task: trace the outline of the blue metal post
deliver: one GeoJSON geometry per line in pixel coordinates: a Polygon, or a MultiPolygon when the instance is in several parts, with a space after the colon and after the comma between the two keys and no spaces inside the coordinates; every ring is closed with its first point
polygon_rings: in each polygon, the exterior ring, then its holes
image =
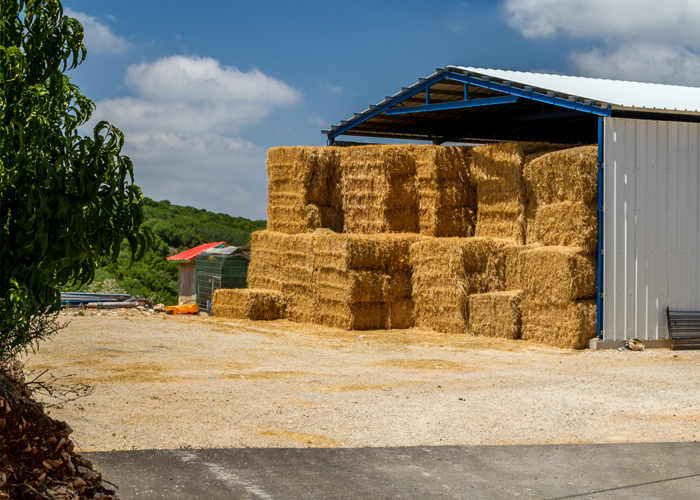
{"type": "Polygon", "coordinates": [[[598,122],[598,168],[597,172],[598,212],[598,245],[597,268],[597,325],[596,330],[597,338],[602,340],[603,287],[603,208],[603,169],[604,155],[603,151],[604,145],[604,118],[599,115],[598,122]]]}
{"type": "Polygon", "coordinates": [[[333,146],[334,142],[334,139],[333,138],[329,138],[327,142],[328,147],[329,146],[333,146]]]}
{"type": "Polygon", "coordinates": [[[429,105],[430,103],[430,89],[428,88],[426,88],[426,105],[429,105]]]}
{"type": "Polygon", "coordinates": [[[464,100],[467,101],[468,99],[468,86],[465,82],[464,87],[464,100]]]}

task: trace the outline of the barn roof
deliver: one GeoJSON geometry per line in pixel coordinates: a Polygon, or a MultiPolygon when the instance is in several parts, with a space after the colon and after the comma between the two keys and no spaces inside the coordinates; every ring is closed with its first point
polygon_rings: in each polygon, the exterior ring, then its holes
{"type": "Polygon", "coordinates": [[[324,132],[330,141],[341,135],[432,141],[436,143],[507,140],[560,142],[565,143],[596,142],[598,117],[612,116],[616,117],[681,121],[700,121],[700,88],[499,70],[457,66],[447,66],[392,95],[324,132]]]}
{"type": "Polygon", "coordinates": [[[175,255],[167,257],[167,260],[174,261],[192,261],[203,252],[208,249],[212,248],[216,248],[228,246],[225,242],[216,242],[212,243],[208,243],[200,245],[175,255]]]}

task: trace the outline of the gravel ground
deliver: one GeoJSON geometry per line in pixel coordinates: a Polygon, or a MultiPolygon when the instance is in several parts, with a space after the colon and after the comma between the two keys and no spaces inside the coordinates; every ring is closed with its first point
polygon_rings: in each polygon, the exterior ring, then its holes
{"type": "Polygon", "coordinates": [[[700,352],[672,352],[662,349],[622,353],[615,351],[558,351],[526,342],[433,333],[421,330],[350,332],[283,321],[263,322],[114,312],[61,317],[71,321],[68,327],[28,358],[28,369],[48,369],[56,376],[75,374],[74,380],[95,385],[94,394],[61,408],[51,409],[51,416],[68,421],[75,430],[75,440],[81,451],[229,447],[336,447],[697,441],[700,437],[700,352]]]}

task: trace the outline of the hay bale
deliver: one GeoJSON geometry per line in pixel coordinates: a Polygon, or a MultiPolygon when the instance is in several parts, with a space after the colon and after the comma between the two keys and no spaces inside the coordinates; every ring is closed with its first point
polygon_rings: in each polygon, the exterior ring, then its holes
{"type": "Polygon", "coordinates": [[[571,247],[553,246],[530,249],[521,253],[519,259],[521,285],[528,300],[542,304],[550,304],[565,305],[576,300],[594,298],[596,294],[596,272],[597,262],[593,255],[583,253],[580,249],[571,247]]]}
{"type": "Polygon", "coordinates": [[[527,245],[513,244],[503,246],[505,267],[504,276],[504,287],[506,291],[521,290],[523,287],[521,283],[520,270],[520,264],[519,257],[521,253],[531,249],[540,247],[542,245],[536,244],[527,245]]]}
{"type": "Polygon", "coordinates": [[[447,333],[465,333],[468,325],[468,298],[471,294],[502,290],[504,281],[503,242],[485,238],[434,238],[415,243],[410,247],[412,274],[413,296],[417,326],[447,333]]]}
{"type": "Polygon", "coordinates": [[[472,176],[477,186],[477,219],[475,233],[477,237],[487,237],[501,239],[510,239],[519,244],[524,244],[526,235],[526,219],[525,214],[528,203],[527,193],[523,176],[523,169],[527,162],[546,152],[562,148],[561,146],[543,143],[500,143],[473,148],[472,153],[472,176]]]}
{"type": "Polygon", "coordinates": [[[386,302],[385,290],[388,277],[383,271],[365,270],[355,270],[345,271],[329,268],[322,268],[316,271],[316,286],[315,293],[318,298],[342,302],[363,303],[386,302]]]}
{"type": "Polygon", "coordinates": [[[395,232],[418,233],[418,208],[415,177],[416,173],[416,164],[409,146],[358,146],[341,149],[340,157],[342,205],[344,217],[344,233],[371,234],[395,232]]]}
{"type": "Polygon", "coordinates": [[[282,317],[285,303],[283,295],[278,291],[274,290],[254,289],[219,289],[214,292],[212,304],[212,311],[215,316],[237,319],[262,320],[276,320],[282,317]]]}
{"type": "Polygon", "coordinates": [[[586,347],[588,340],[596,336],[596,322],[597,308],[595,300],[582,300],[570,302],[566,304],[544,304],[523,298],[522,305],[522,339],[533,341],[559,348],[572,349],[581,349],[586,347]]]}
{"type": "Polygon", "coordinates": [[[547,246],[569,246],[581,248],[584,253],[595,253],[597,249],[598,217],[596,200],[589,203],[569,201],[564,202],[542,205],[537,208],[534,221],[528,224],[527,242],[537,242],[547,246]]]}
{"type": "Polygon", "coordinates": [[[280,249],[281,273],[281,290],[286,300],[285,314],[287,319],[294,322],[307,323],[313,322],[314,314],[314,301],[315,285],[313,248],[314,244],[314,234],[301,234],[299,235],[289,235],[284,239],[280,249]]]}
{"type": "Polygon", "coordinates": [[[495,292],[471,295],[469,299],[469,327],[471,335],[515,339],[520,338],[521,328],[521,290],[514,291],[495,292]]]}
{"type": "Polygon", "coordinates": [[[248,284],[250,288],[281,291],[282,269],[281,253],[284,246],[285,241],[289,236],[285,234],[267,230],[252,232],[251,251],[251,260],[248,271],[248,284]]]}
{"type": "Polygon", "coordinates": [[[269,149],[267,158],[268,186],[268,230],[291,234],[305,233],[318,227],[327,227],[337,231],[342,230],[342,214],[339,187],[339,158],[337,148],[325,147],[278,147],[269,149]]]}
{"type": "Polygon", "coordinates": [[[470,164],[470,147],[451,147],[426,145],[414,147],[413,152],[416,162],[418,188],[419,222],[420,233],[427,236],[442,237],[473,237],[476,211],[476,191],[471,179],[470,164]]]}

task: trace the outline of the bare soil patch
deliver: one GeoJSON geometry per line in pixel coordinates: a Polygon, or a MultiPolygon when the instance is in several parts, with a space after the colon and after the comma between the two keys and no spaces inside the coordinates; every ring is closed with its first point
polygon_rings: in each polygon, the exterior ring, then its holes
{"type": "Polygon", "coordinates": [[[67,316],[72,324],[28,359],[29,368],[48,368],[57,376],[71,374],[97,388],[92,395],[62,409],[50,409],[51,416],[69,422],[79,451],[228,447],[335,447],[494,444],[575,443],[694,441],[700,438],[700,352],[646,351],[632,354],[615,351],[562,351],[523,341],[442,334],[415,329],[408,330],[352,332],[284,321],[258,322],[213,318],[132,315],[67,316]]]}

